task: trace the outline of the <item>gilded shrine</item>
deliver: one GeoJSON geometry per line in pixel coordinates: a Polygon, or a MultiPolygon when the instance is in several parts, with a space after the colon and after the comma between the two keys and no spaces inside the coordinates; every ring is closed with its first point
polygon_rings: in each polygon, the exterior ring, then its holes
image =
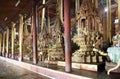
{"type": "Polygon", "coordinates": [[[102,61],[102,56],[98,54],[99,53],[93,51],[93,47],[94,43],[96,45],[102,37],[101,35],[102,33],[101,27],[102,25],[101,20],[97,13],[97,11],[95,7],[91,1],[89,0],[83,0],[83,1],[77,14],[76,21],[77,19],[77,34],[72,38],[73,42],[77,44],[79,47],[79,49],[74,52],[72,57],[72,61],[77,62],[86,62],[88,63],[95,62],[93,63],[98,62],[102,62],[103,60],[102,61]]]}
{"type": "Polygon", "coordinates": [[[14,79],[22,78],[20,79],[28,78],[32,78],[34,79],[39,78],[38,74],[43,75],[42,79],[49,77],[53,79],[96,79],[100,78],[101,79],[105,78],[110,79],[120,78],[120,74],[112,74],[115,73],[120,73],[120,0],[0,0],[0,73],[0,78],[5,78],[9,79],[10,78],[14,79]],[[33,73],[29,72],[32,71],[38,73],[37,75],[33,73]],[[21,69],[21,67],[25,68],[22,70],[21,69]],[[30,71],[26,71],[25,69],[30,70],[30,71]],[[15,71],[21,71],[20,73],[15,71]],[[13,73],[17,73],[17,77],[15,74],[13,73]],[[11,70],[7,70],[7,68],[10,69],[11,70]]]}

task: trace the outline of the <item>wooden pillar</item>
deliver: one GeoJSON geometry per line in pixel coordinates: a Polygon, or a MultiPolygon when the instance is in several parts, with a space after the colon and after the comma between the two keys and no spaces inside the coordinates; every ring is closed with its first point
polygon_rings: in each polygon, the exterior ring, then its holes
{"type": "Polygon", "coordinates": [[[50,34],[50,16],[48,16],[48,31],[50,34]]]}
{"type": "Polygon", "coordinates": [[[36,2],[34,2],[33,9],[33,15],[32,22],[32,26],[33,40],[33,63],[36,64],[38,63],[38,59],[37,48],[37,38],[36,25],[36,21],[37,11],[36,2]]]}
{"type": "MultiPolygon", "coordinates": [[[[80,4],[80,0],[75,0],[75,13],[77,17],[78,15],[80,4]]],[[[80,34],[79,29],[80,31],[81,21],[79,20],[77,20],[77,32],[79,37],[80,34]]]]}
{"type": "Polygon", "coordinates": [[[4,32],[3,35],[3,43],[2,52],[2,56],[5,56],[5,36],[6,32],[4,32]]]}
{"type": "Polygon", "coordinates": [[[107,9],[108,7],[107,16],[107,39],[110,43],[112,40],[112,34],[111,29],[112,31],[111,26],[111,0],[107,0],[107,9]]]}
{"type": "Polygon", "coordinates": [[[120,26],[120,0],[116,0],[118,1],[118,14],[119,24],[119,28],[120,26]]]}
{"type": "Polygon", "coordinates": [[[47,12],[46,17],[47,15],[46,19],[46,22],[48,33],[50,32],[50,19],[49,12],[49,8],[48,6],[46,10],[47,12]]]}
{"type": "Polygon", "coordinates": [[[37,28],[38,35],[40,32],[41,28],[40,24],[41,26],[41,19],[40,10],[38,13],[38,30],[37,28]]]}
{"type": "Polygon", "coordinates": [[[63,22],[63,0],[60,0],[60,17],[62,24],[63,22]]]}
{"type": "Polygon", "coordinates": [[[0,32],[0,57],[2,54],[2,34],[0,32]]]}
{"type": "Polygon", "coordinates": [[[76,16],[79,10],[80,4],[80,0],[75,0],[75,8],[76,16]]]}
{"type": "Polygon", "coordinates": [[[15,32],[14,30],[15,24],[16,23],[12,22],[12,37],[11,35],[12,45],[11,49],[12,55],[13,60],[14,58],[14,44],[15,32]]]}
{"type": "MultiPolygon", "coordinates": [[[[43,30],[43,28],[45,20],[45,8],[43,8],[42,11],[42,21],[41,26],[41,30],[43,30]]],[[[43,0],[43,4],[45,4],[45,1],[47,0],[43,0]]]]}
{"type": "Polygon", "coordinates": [[[67,72],[71,72],[71,40],[70,29],[71,31],[70,26],[70,1],[68,0],[64,0],[64,25],[65,33],[64,31],[65,35],[64,33],[65,37],[64,35],[65,49],[65,66],[66,64],[65,68],[66,73],[67,72]]]}
{"type": "Polygon", "coordinates": [[[102,19],[103,25],[103,37],[105,42],[107,39],[107,31],[106,33],[107,27],[106,28],[107,24],[107,20],[106,13],[103,13],[103,21],[102,19]]]}
{"type": "Polygon", "coordinates": [[[6,37],[6,57],[9,57],[9,28],[7,26],[6,37]]]}
{"type": "Polygon", "coordinates": [[[22,44],[23,40],[23,15],[19,14],[19,18],[20,16],[19,21],[19,61],[22,61],[23,59],[22,44]]]}
{"type": "Polygon", "coordinates": [[[94,0],[95,4],[94,2],[96,8],[98,8],[98,0],[94,0]]]}

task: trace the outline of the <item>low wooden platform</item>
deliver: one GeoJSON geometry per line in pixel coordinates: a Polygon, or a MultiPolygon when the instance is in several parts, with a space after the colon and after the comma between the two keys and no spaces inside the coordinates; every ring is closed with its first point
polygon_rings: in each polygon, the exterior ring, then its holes
{"type": "MultiPolygon", "coordinates": [[[[72,63],[72,68],[82,69],[85,70],[94,71],[98,71],[105,70],[105,63],[90,63],[92,64],[88,63],[72,63]]],[[[65,62],[63,61],[58,61],[58,65],[61,66],[65,66],[65,62]]]]}
{"type": "Polygon", "coordinates": [[[57,64],[59,62],[57,61],[50,61],[46,60],[45,62],[44,60],[44,63],[53,64],[57,64]]]}
{"type": "MultiPolygon", "coordinates": [[[[105,70],[107,71],[112,68],[116,66],[117,64],[112,63],[110,62],[106,62],[105,70]]],[[[116,73],[120,73],[120,67],[116,69],[110,72],[116,73]]]]}

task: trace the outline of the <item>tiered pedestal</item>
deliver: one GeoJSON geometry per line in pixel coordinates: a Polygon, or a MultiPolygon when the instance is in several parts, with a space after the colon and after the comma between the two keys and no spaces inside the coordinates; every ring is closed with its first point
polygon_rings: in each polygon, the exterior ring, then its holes
{"type": "MultiPolygon", "coordinates": [[[[96,71],[97,72],[98,71],[105,70],[105,63],[91,63],[93,64],[87,63],[72,63],[72,68],[83,69],[83,70],[96,71]]],[[[65,66],[65,62],[63,61],[58,61],[58,65],[61,66],[65,66]]]]}

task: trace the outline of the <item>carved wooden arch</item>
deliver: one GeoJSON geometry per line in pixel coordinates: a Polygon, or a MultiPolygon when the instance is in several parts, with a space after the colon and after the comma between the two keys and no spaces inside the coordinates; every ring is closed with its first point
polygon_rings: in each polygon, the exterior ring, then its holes
{"type": "Polygon", "coordinates": [[[78,27],[79,29],[82,25],[82,20],[85,19],[86,21],[86,17],[84,17],[86,16],[82,17],[78,20],[79,22],[78,21],[79,25],[78,27]]]}
{"type": "Polygon", "coordinates": [[[90,31],[94,31],[94,25],[95,27],[94,19],[95,21],[94,16],[89,16],[88,19],[88,30],[90,31]]]}
{"type": "Polygon", "coordinates": [[[102,25],[100,18],[101,17],[96,16],[95,19],[95,26],[96,24],[95,29],[96,31],[100,31],[99,26],[101,23],[102,25]]]}

